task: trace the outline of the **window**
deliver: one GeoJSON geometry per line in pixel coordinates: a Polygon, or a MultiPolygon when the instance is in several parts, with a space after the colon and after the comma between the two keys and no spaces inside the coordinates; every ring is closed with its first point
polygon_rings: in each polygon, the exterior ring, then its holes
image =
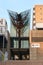
{"type": "Polygon", "coordinates": [[[32,9],[35,10],[35,8],[32,9]]]}
{"type": "Polygon", "coordinates": [[[33,18],[33,21],[35,21],[35,18],[33,18]]]}
{"type": "Polygon", "coordinates": [[[34,25],[36,22],[37,21],[33,21],[34,25]]]}
{"type": "Polygon", "coordinates": [[[0,23],[3,24],[3,19],[2,20],[1,18],[0,23]]]}
{"type": "Polygon", "coordinates": [[[36,26],[33,26],[34,31],[36,28],[36,26]]]}
{"type": "Polygon", "coordinates": [[[21,41],[21,48],[29,48],[29,42],[27,41],[21,41]]]}
{"type": "Polygon", "coordinates": [[[35,15],[35,13],[32,14],[35,15]]]}
{"type": "Polygon", "coordinates": [[[15,41],[14,39],[14,48],[18,48],[18,41],[15,41]]]}
{"type": "Polygon", "coordinates": [[[2,33],[2,27],[0,27],[0,33],[2,33]]]}
{"type": "Polygon", "coordinates": [[[33,23],[33,26],[37,25],[35,24],[37,23],[33,23]]]}

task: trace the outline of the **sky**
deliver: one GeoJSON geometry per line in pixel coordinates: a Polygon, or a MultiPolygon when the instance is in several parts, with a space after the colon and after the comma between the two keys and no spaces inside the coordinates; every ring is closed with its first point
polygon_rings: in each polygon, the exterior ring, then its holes
{"type": "MultiPolygon", "coordinates": [[[[29,9],[31,9],[31,21],[30,22],[32,23],[32,9],[34,6],[34,5],[38,5],[36,4],[41,5],[39,4],[43,5],[43,0],[0,0],[0,18],[2,18],[6,19],[8,25],[8,29],[10,32],[10,20],[9,15],[7,10],[11,10],[15,12],[18,12],[19,13],[29,9]]],[[[32,24],[31,24],[30,23],[31,27],[32,27],[32,24]]]]}

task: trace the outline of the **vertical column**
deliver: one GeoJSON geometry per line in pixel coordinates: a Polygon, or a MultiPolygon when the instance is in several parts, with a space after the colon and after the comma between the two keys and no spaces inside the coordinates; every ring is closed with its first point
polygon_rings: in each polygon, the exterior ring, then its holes
{"type": "Polygon", "coordinates": [[[36,60],[37,58],[37,48],[31,48],[30,46],[30,60],[36,60]]]}
{"type": "Polygon", "coordinates": [[[8,59],[10,59],[10,35],[8,31],[7,32],[7,37],[8,35],[7,43],[7,47],[8,55],[8,59]]]}

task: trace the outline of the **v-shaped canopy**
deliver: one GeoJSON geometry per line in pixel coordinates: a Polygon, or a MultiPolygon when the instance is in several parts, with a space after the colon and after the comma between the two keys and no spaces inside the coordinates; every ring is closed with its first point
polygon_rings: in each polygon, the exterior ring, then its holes
{"type": "Polygon", "coordinates": [[[22,12],[19,14],[16,12],[15,12],[8,10],[9,16],[10,14],[10,19],[14,26],[15,27],[18,29],[24,29],[29,23],[30,25],[30,10],[25,10],[27,11],[22,12]]]}

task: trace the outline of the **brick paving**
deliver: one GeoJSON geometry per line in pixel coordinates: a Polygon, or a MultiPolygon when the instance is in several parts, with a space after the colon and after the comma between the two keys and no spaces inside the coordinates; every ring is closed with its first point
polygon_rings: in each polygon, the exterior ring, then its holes
{"type": "Polygon", "coordinates": [[[0,65],[43,65],[43,60],[21,60],[23,61],[19,60],[14,60],[16,61],[12,60],[11,60],[4,62],[0,62],[0,65]]]}

